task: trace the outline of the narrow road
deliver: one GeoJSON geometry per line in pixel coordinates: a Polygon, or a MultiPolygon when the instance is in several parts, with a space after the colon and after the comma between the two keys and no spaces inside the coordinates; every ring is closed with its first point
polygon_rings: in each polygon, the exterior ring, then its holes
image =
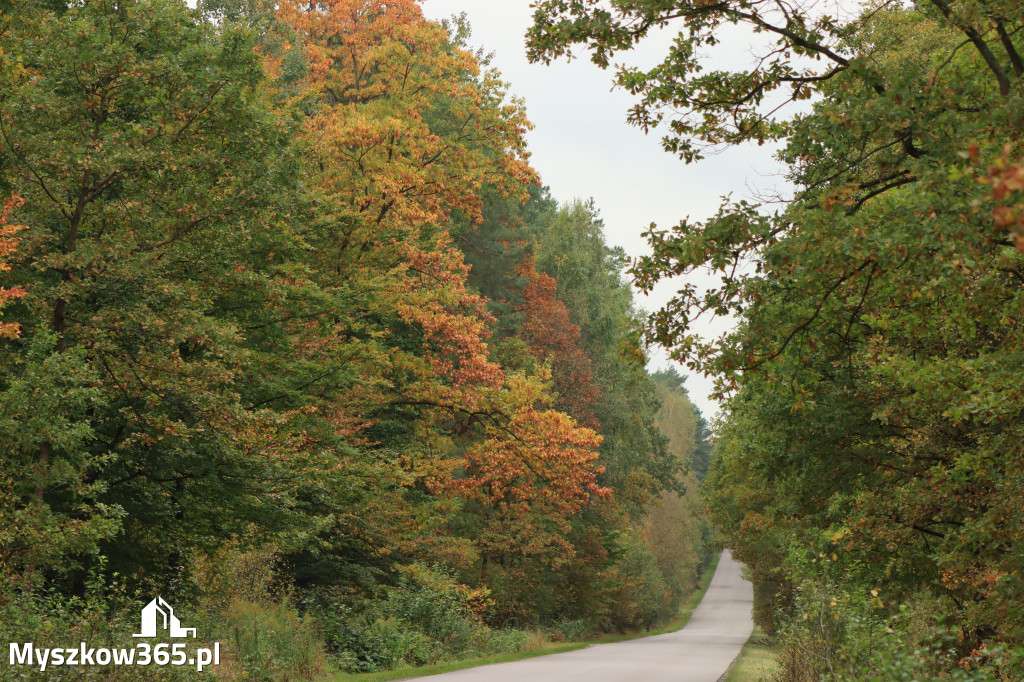
{"type": "Polygon", "coordinates": [[[496,664],[423,678],[434,682],[716,682],[736,657],[752,631],[752,585],[740,576],[740,567],[726,549],[707,592],[685,628],[677,632],[621,642],[597,645],[578,650],[507,663],[496,664]]]}

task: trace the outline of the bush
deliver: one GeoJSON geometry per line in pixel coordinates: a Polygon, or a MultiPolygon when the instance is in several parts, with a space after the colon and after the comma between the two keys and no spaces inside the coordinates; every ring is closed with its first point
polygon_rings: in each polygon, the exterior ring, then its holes
{"type": "Polygon", "coordinates": [[[290,585],[278,577],[279,552],[273,545],[247,546],[236,537],[211,554],[197,554],[193,557],[190,574],[199,598],[200,611],[205,619],[204,629],[222,642],[222,664],[216,672],[219,678],[285,682],[320,677],[327,673],[325,643],[315,619],[301,616],[295,606],[290,585]]]}
{"type": "Polygon", "coordinates": [[[941,624],[936,615],[947,612],[943,597],[918,596],[913,603],[894,609],[886,606],[880,589],[843,587],[841,583],[807,579],[796,586],[795,617],[781,631],[778,679],[787,682],[916,682],[920,680],[942,680],[946,682],[1016,682],[1023,679],[1024,654],[982,645],[972,650],[960,633],[941,624]]]}
{"type": "Polygon", "coordinates": [[[487,654],[515,653],[539,646],[537,635],[515,630],[490,630],[483,623],[477,613],[486,605],[488,593],[458,584],[443,570],[415,564],[400,568],[396,585],[382,588],[377,599],[361,604],[353,604],[338,600],[324,600],[311,606],[330,653],[341,668],[350,672],[370,672],[392,669],[402,665],[417,666],[487,654]]]}
{"type": "MultiPolygon", "coordinates": [[[[921,680],[941,680],[945,682],[1015,682],[1020,680],[1020,659],[1015,666],[1012,657],[1003,649],[984,650],[965,657],[957,652],[958,639],[954,633],[938,629],[933,632],[931,642],[917,646],[910,645],[901,633],[890,633],[873,641],[869,656],[855,655],[844,657],[843,667],[823,679],[836,682],[917,682],[921,680]]],[[[863,644],[851,641],[850,645],[863,644]]]]}
{"type": "Polygon", "coordinates": [[[551,624],[549,628],[551,639],[558,642],[566,641],[570,642],[575,641],[580,641],[588,638],[594,634],[593,624],[589,621],[585,619],[559,619],[551,624]]]}
{"type": "MultiPolygon", "coordinates": [[[[87,583],[83,596],[73,596],[34,587],[8,573],[0,571],[0,639],[7,643],[32,643],[38,648],[73,647],[84,641],[91,648],[133,648],[140,642],[131,636],[139,628],[139,612],[146,602],[129,596],[122,585],[108,582],[103,578],[104,560],[99,557],[87,583]]],[[[103,680],[107,682],[141,682],[151,680],[183,682],[214,679],[210,670],[200,673],[187,666],[59,666],[40,671],[38,666],[10,666],[5,663],[0,668],[0,680],[103,680]]],[[[194,613],[184,614],[184,620],[190,624],[197,620],[194,613]]]]}
{"type": "MultiPolygon", "coordinates": [[[[312,620],[300,618],[284,589],[272,589],[275,553],[271,551],[241,551],[233,548],[214,555],[195,572],[200,598],[181,593],[164,594],[186,626],[197,628],[201,639],[193,643],[208,647],[215,641],[221,642],[221,665],[200,673],[189,666],[64,666],[43,671],[25,666],[0,668],[0,679],[61,680],[98,679],[113,682],[152,680],[184,681],[222,679],[248,679],[283,682],[320,677],[327,673],[323,642],[312,620]],[[217,577],[212,583],[203,579],[217,577]]],[[[0,574],[0,638],[8,642],[33,643],[38,647],[68,647],[84,641],[92,648],[133,648],[140,642],[131,635],[138,631],[140,612],[152,595],[129,594],[122,585],[104,578],[105,563],[100,556],[81,597],[35,589],[7,574],[0,574]]]]}
{"type": "Polygon", "coordinates": [[[272,682],[290,682],[294,680],[311,679],[324,675],[326,671],[326,660],[323,643],[312,620],[299,617],[292,606],[285,601],[268,604],[259,604],[235,599],[225,615],[225,625],[228,633],[229,651],[248,679],[272,682]]]}
{"type": "Polygon", "coordinates": [[[380,620],[397,619],[431,639],[441,643],[446,651],[456,656],[483,641],[485,627],[470,605],[475,592],[455,583],[446,573],[416,565],[403,569],[397,586],[386,591],[385,599],[377,603],[370,612],[380,620]]]}
{"type": "Polygon", "coordinates": [[[213,554],[197,553],[192,557],[190,571],[193,583],[200,594],[203,605],[210,611],[222,611],[228,608],[233,601],[238,600],[251,603],[270,603],[280,601],[288,597],[289,590],[277,577],[277,567],[279,552],[274,546],[268,545],[252,548],[243,548],[239,540],[235,538],[227,542],[213,554]]]}
{"type": "Polygon", "coordinates": [[[509,629],[489,630],[485,640],[483,652],[487,654],[512,654],[537,648],[537,636],[522,630],[509,629]]]}

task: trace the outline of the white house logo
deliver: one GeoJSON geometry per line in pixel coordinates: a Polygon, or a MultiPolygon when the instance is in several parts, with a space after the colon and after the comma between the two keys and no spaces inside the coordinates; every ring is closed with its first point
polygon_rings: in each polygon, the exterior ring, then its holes
{"type": "MultiPolygon", "coordinates": [[[[220,664],[220,642],[213,642],[211,646],[195,647],[191,643],[159,641],[167,639],[197,639],[197,628],[184,628],[169,603],[158,596],[141,609],[141,632],[133,634],[133,638],[157,638],[157,643],[141,642],[130,648],[119,648],[107,646],[92,646],[87,642],[78,642],[76,646],[38,646],[33,642],[10,642],[9,647],[9,666],[35,667],[42,673],[57,667],[162,666],[191,666],[201,673],[207,666],[220,664]]],[[[0,671],[0,678],[7,678],[0,671]]]]}
{"type": "Polygon", "coordinates": [[[164,600],[158,596],[143,608],[141,612],[141,632],[132,637],[156,637],[158,633],[158,627],[167,632],[169,637],[176,638],[196,637],[196,628],[186,628],[182,627],[179,619],[174,615],[173,608],[164,600]]]}

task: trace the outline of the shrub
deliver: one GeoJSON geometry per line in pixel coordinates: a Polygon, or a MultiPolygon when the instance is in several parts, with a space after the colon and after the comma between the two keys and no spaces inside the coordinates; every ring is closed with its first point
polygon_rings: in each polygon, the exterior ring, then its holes
{"type": "Polygon", "coordinates": [[[235,599],[224,616],[230,647],[228,651],[248,679],[272,682],[288,682],[322,676],[326,671],[326,660],[323,643],[311,619],[299,617],[292,606],[286,601],[268,604],[261,604],[235,599]]]}
{"type": "Polygon", "coordinates": [[[314,602],[310,607],[318,622],[329,652],[341,668],[350,672],[369,672],[391,669],[401,665],[418,666],[486,654],[514,653],[539,646],[538,635],[516,630],[491,630],[484,625],[477,613],[487,604],[488,593],[458,584],[443,570],[414,564],[399,569],[396,584],[382,589],[377,599],[361,604],[346,603],[340,600],[314,602]]]}
{"type": "Polygon", "coordinates": [[[589,621],[585,619],[560,619],[555,621],[549,626],[550,636],[553,641],[579,641],[588,638],[594,634],[593,624],[589,621]]]}
{"type": "Polygon", "coordinates": [[[543,636],[538,634],[516,629],[496,629],[487,632],[483,652],[487,654],[512,654],[537,649],[543,642],[543,636]]]}
{"type": "Polygon", "coordinates": [[[398,617],[433,639],[443,643],[447,650],[456,654],[482,642],[486,629],[478,613],[488,604],[489,593],[485,590],[469,588],[456,582],[450,574],[436,567],[430,568],[417,564],[401,568],[397,586],[386,590],[385,599],[374,608],[380,617],[398,617]]]}
{"type": "Polygon", "coordinates": [[[213,553],[196,553],[192,558],[190,571],[193,584],[200,593],[202,603],[207,610],[224,611],[235,599],[251,603],[272,603],[287,597],[289,592],[277,577],[277,567],[279,552],[273,545],[245,549],[237,538],[233,538],[213,553]]]}
{"type": "MultiPolygon", "coordinates": [[[[98,556],[83,595],[77,596],[36,588],[4,571],[0,571],[0,640],[9,643],[32,643],[38,648],[73,647],[84,641],[91,648],[133,648],[140,642],[131,636],[139,628],[139,612],[146,602],[132,597],[121,584],[104,580],[105,561],[98,556]]],[[[0,668],[0,680],[62,680],[69,682],[80,680],[103,680],[107,682],[139,682],[151,680],[182,682],[213,679],[210,670],[200,673],[188,666],[71,666],[51,667],[41,672],[37,666],[10,666],[5,663],[0,668]]],[[[196,621],[194,612],[183,616],[188,623],[196,621]]]]}
{"type": "Polygon", "coordinates": [[[838,583],[808,579],[798,584],[795,602],[795,616],[782,630],[779,652],[779,679],[788,682],[915,682],[919,680],[942,680],[946,682],[1015,682],[1023,678],[1024,653],[983,645],[972,650],[961,633],[942,625],[936,615],[947,612],[942,597],[920,595],[910,604],[894,609],[885,605],[882,592],[876,588],[845,587],[838,583]]]}

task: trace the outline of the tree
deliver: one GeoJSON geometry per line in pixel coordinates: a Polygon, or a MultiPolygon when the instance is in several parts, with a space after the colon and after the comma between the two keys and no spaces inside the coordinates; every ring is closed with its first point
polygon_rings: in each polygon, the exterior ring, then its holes
{"type": "Polygon", "coordinates": [[[594,413],[605,437],[601,452],[606,467],[605,480],[617,491],[620,504],[642,507],[662,489],[675,487],[681,463],[667,452],[665,437],[654,424],[657,402],[654,385],[643,366],[643,354],[630,334],[642,324],[632,299],[632,291],[622,278],[624,258],[620,250],[610,249],[605,242],[602,224],[593,205],[578,202],[564,207],[556,214],[538,240],[536,266],[538,271],[557,280],[557,296],[565,305],[571,322],[580,327],[580,345],[588,354],[600,397],[594,406],[594,413]]]}
{"type": "MultiPolygon", "coordinates": [[[[217,29],[177,2],[99,2],[57,8],[25,4],[0,37],[4,54],[17,56],[22,75],[3,80],[0,96],[0,150],[7,179],[25,199],[26,228],[12,272],[27,290],[20,303],[24,344],[3,349],[4,389],[9,392],[51,384],[55,400],[45,405],[28,399],[16,407],[46,418],[38,430],[24,431],[3,451],[12,469],[37,471],[37,485],[14,502],[15,510],[39,506],[73,518],[81,508],[106,509],[110,518],[121,518],[120,533],[102,546],[115,570],[154,578],[182,564],[186,553],[257,521],[271,528],[289,517],[278,497],[284,460],[295,456],[297,442],[288,431],[289,415],[261,409],[252,400],[262,382],[258,354],[245,347],[244,316],[235,305],[239,298],[272,299],[287,289],[278,269],[292,237],[282,218],[266,208],[289,185],[281,167],[287,166],[289,127],[259,91],[264,72],[250,32],[227,25],[217,29]]],[[[85,541],[71,549],[66,566],[97,551],[85,541]]]]}
{"type": "MultiPolygon", "coordinates": [[[[661,64],[646,72],[620,68],[616,82],[641,97],[630,118],[645,129],[667,123],[665,147],[692,162],[700,158],[700,146],[791,139],[785,158],[793,165],[793,180],[805,188],[781,215],[765,216],[745,201],[727,205],[707,224],[682,223],[672,230],[655,229],[648,233],[655,255],[639,260],[633,272],[645,290],[660,278],[687,273],[706,264],[723,276],[722,287],[702,293],[690,284],[650,322],[651,336],[698,369],[720,374],[727,383],[743,368],[757,367],[777,349],[739,344],[737,339],[703,342],[689,330],[700,316],[755,307],[758,297],[749,290],[743,263],[754,257],[763,267],[784,269],[797,264],[795,256],[779,252],[778,243],[794,225],[816,225],[833,220],[835,207],[857,223],[861,208],[879,197],[909,185],[943,184],[949,180],[934,161],[938,155],[962,165],[955,153],[988,139],[994,152],[1007,137],[984,134],[985,121],[1015,121],[1015,102],[1020,90],[1019,49],[1008,36],[1022,19],[1019,6],[974,1],[953,12],[944,0],[934,0],[910,14],[918,35],[940,46],[895,69],[887,51],[899,43],[900,35],[870,34],[876,17],[900,13],[898,3],[884,2],[845,24],[828,13],[814,14],[773,2],[735,3],[622,3],[612,12],[591,9],[586,3],[541,2],[529,37],[531,58],[546,61],[570,53],[572,43],[585,43],[597,63],[606,67],[615,52],[628,49],[657,27],[681,25],[680,39],[661,64]],[[703,46],[716,44],[721,26],[736,22],[777,39],[749,71],[727,72],[703,69],[703,46]],[[783,103],[806,98],[813,89],[833,95],[812,117],[781,118],[785,108],[773,101],[770,114],[760,108],[774,91],[784,92],[783,103]],[[983,37],[973,25],[984,16],[992,28],[983,37]],[[957,35],[972,52],[957,49],[957,35]]],[[[865,263],[857,262],[822,285],[827,300],[838,281],[867,278],[865,263]]],[[[806,324],[793,330],[796,337],[806,324]]]]}
{"type": "Polygon", "coordinates": [[[593,415],[594,405],[599,396],[599,391],[593,380],[590,360],[579,346],[580,328],[569,321],[569,316],[564,304],[556,298],[557,281],[549,275],[537,273],[532,262],[526,261],[521,268],[528,283],[523,292],[524,302],[521,309],[527,314],[520,332],[528,343],[531,351],[542,362],[549,362],[552,368],[557,407],[573,416],[582,423],[596,429],[601,428],[593,415]]]}
{"type": "Polygon", "coordinates": [[[523,263],[533,257],[536,238],[558,206],[545,188],[529,185],[529,198],[525,203],[513,196],[503,196],[495,190],[483,188],[482,220],[474,226],[466,217],[453,216],[451,231],[456,245],[462,252],[471,268],[468,280],[469,287],[487,297],[488,309],[496,319],[493,338],[496,346],[508,341],[524,323],[523,292],[528,283],[522,270],[523,263]]]}
{"type": "Polygon", "coordinates": [[[278,14],[295,29],[311,66],[306,81],[313,107],[303,126],[302,142],[310,160],[310,193],[314,225],[310,236],[312,281],[333,300],[316,322],[295,324],[293,333],[307,338],[309,373],[334,389],[318,398],[316,409],[337,413],[354,426],[364,449],[401,474],[402,484],[388,500],[387,512],[407,534],[378,536],[372,543],[396,561],[432,557],[465,572],[514,546],[516,554],[529,558],[563,552],[567,518],[593,496],[606,497],[609,491],[596,482],[598,435],[551,407],[546,373],[509,373],[490,357],[490,327],[495,321],[484,298],[468,289],[469,270],[447,227],[454,217],[472,224],[483,219],[483,202],[524,201],[534,176],[526,163],[523,134],[528,125],[519,102],[508,99],[496,72],[480,72],[476,59],[442,26],[426,20],[415,2],[338,2],[313,8],[298,3],[282,3],[278,14]],[[488,532],[451,538],[447,519],[455,508],[478,517],[464,523],[488,525],[488,532]],[[355,393],[340,388],[347,383],[358,387],[355,393]]]}
{"type": "Polygon", "coordinates": [[[635,263],[631,271],[640,287],[707,267],[722,277],[721,285],[703,292],[690,282],[648,323],[648,336],[694,369],[716,376],[721,396],[732,396],[725,449],[711,477],[712,509],[741,554],[765,576],[783,567],[783,575],[807,582],[824,565],[798,562],[799,545],[827,554],[841,548],[850,586],[885,580],[890,604],[918,599],[940,599],[948,622],[958,625],[964,654],[986,642],[1019,643],[1023,625],[1008,605],[1018,600],[1019,496],[1006,494],[1020,483],[1019,368],[1023,267],[1017,244],[1024,69],[1020,39],[1024,11],[1019,3],[930,0],[911,9],[894,2],[875,3],[849,19],[776,2],[672,3],[613,3],[611,12],[585,3],[543,2],[538,7],[530,44],[535,59],[564,55],[572,43],[585,43],[600,65],[659,27],[677,25],[681,32],[663,63],[647,71],[620,69],[617,81],[641,98],[630,116],[640,126],[667,125],[665,148],[693,162],[706,146],[780,140],[796,193],[773,214],[747,201],[727,202],[711,220],[648,231],[654,254],[635,263]],[[776,41],[750,69],[734,72],[703,69],[702,57],[728,23],[739,23],[776,41]],[[704,315],[732,313],[742,320],[736,331],[719,340],[702,340],[694,325],[704,315]],[[812,97],[811,110],[787,117],[776,105],[812,97]]]}
{"type": "Polygon", "coordinates": [[[657,572],[674,561],[653,548],[643,517],[661,490],[679,487],[680,462],[656,427],[657,396],[631,332],[640,322],[622,276],[623,256],[607,247],[592,208],[558,210],[527,163],[525,111],[496,73],[467,49],[465,22],[428,22],[413,0],[335,0],[267,6],[248,0],[207,0],[195,11],[177,0],[62,2],[20,0],[0,5],[0,188],[18,193],[0,217],[0,307],[18,323],[0,326],[0,594],[10,613],[44,604],[25,631],[48,629],[84,598],[91,615],[120,610],[95,587],[113,572],[141,594],[158,587],[198,593],[215,622],[241,571],[261,584],[244,596],[263,598],[271,574],[296,585],[339,648],[365,616],[370,634],[386,615],[438,594],[458,612],[435,628],[404,612],[399,617],[448,647],[452,629],[482,635],[477,610],[494,623],[541,623],[572,613],[607,628],[647,624],[670,604],[678,581],[657,572]],[[541,261],[564,269],[562,280],[534,265],[541,261]],[[15,207],[24,229],[6,225],[15,207]]]}
{"type": "Polygon", "coordinates": [[[712,546],[710,526],[703,511],[700,486],[704,479],[705,454],[710,448],[699,409],[691,402],[684,386],[685,377],[681,376],[674,367],[652,374],[660,404],[656,422],[659,429],[668,439],[669,452],[683,465],[683,471],[679,475],[685,491],[671,490],[662,491],[658,500],[650,509],[645,525],[660,572],[671,589],[671,595],[662,609],[666,615],[677,608],[682,598],[695,583],[700,569],[705,566],[712,546]]]}

